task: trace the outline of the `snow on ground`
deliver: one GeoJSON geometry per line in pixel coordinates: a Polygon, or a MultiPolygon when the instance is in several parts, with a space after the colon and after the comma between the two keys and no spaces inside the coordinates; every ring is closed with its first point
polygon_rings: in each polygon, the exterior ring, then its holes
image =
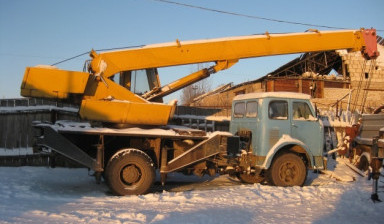
{"type": "MultiPolygon", "coordinates": [[[[92,177],[87,175],[87,169],[80,169],[33,167],[0,167],[0,223],[328,223],[383,223],[384,202],[375,204],[370,199],[372,182],[356,174],[344,165],[344,160],[339,159],[337,163],[329,161],[330,170],[337,176],[350,176],[350,182],[341,182],[327,176],[310,172],[305,186],[284,188],[258,184],[246,185],[226,176],[219,176],[215,178],[200,178],[178,174],[170,175],[166,190],[162,190],[158,182],[150,194],[139,196],[128,196],[122,197],[112,196],[104,183],[97,185],[92,177]]],[[[381,178],[379,197],[384,200],[383,189],[384,185],[381,178]]]]}

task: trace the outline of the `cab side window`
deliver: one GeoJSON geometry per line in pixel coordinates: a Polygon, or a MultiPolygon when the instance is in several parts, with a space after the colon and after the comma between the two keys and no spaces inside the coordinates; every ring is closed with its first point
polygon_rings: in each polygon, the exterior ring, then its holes
{"type": "Polygon", "coordinates": [[[234,117],[236,118],[240,118],[244,117],[246,109],[245,106],[245,102],[237,102],[236,104],[235,102],[234,109],[234,117]]]}
{"type": "Polygon", "coordinates": [[[285,101],[271,101],[269,105],[268,111],[269,117],[270,119],[281,120],[287,120],[288,118],[288,103],[285,101]]]}
{"type": "Polygon", "coordinates": [[[256,101],[250,101],[246,103],[246,117],[248,117],[252,118],[257,117],[257,115],[258,105],[256,101]]]}

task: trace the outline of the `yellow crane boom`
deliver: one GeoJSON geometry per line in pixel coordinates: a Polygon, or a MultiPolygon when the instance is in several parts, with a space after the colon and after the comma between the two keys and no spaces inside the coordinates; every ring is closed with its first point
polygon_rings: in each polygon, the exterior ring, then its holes
{"type": "Polygon", "coordinates": [[[376,33],[374,29],[362,29],[358,30],[322,31],[313,30],[304,33],[270,34],[223,38],[192,41],[177,41],[169,43],[149,45],[139,48],[99,53],[91,51],[90,55],[92,59],[89,65],[89,73],[37,67],[30,67],[26,69],[21,89],[21,96],[52,98],[69,100],[81,104],[79,113],[81,117],[85,119],[116,123],[125,123],[139,125],[165,125],[173,113],[175,105],[167,105],[160,103],[155,103],[150,101],[161,101],[161,97],[200,80],[214,73],[228,68],[235,64],[239,59],[274,55],[342,49],[347,49],[351,51],[361,51],[367,59],[377,58],[378,54],[376,46],[376,33]],[[215,62],[216,66],[193,73],[161,88],[156,68],[200,63],[215,62]],[[149,80],[150,89],[146,94],[137,95],[130,90],[132,71],[145,69],[149,80]],[[120,83],[115,83],[111,78],[116,74],[120,74],[120,83]]]}

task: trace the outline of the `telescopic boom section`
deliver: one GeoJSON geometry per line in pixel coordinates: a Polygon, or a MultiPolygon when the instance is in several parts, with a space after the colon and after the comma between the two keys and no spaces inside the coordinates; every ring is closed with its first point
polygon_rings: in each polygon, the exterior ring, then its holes
{"type": "MultiPolygon", "coordinates": [[[[239,59],[275,55],[343,49],[354,51],[361,51],[366,59],[375,59],[378,55],[375,29],[363,29],[359,30],[323,31],[312,30],[304,33],[272,34],[246,36],[192,41],[176,41],[171,43],[148,45],[141,48],[100,53],[92,51],[90,55],[92,59],[89,68],[90,73],[69,71],[39,67],[27,68],[24,77],[21,89],[21,95],[29,97],[38,97],[70,100],[81,104],[79,114],[84,119],[116,123],[125,123],[137,125],[165,125],[173,114],[176,105],[168,105],[160,103],[154,103],[149,101],[158,101],[164,96],[207,77],[211,74],[228,68],[235,64],[239,59]],[[153,85],[148,92],[140,96],[130,91],[130,71],[199,63],[205,63],[212,62],[217,64],[209,68],[193,73],[165,86],[153,85]],[[123,86],[112,81],[111,77],[118,73],[129,74],[123,78],[127,81],[123,86]]],[[[156,72],[156,77],[151,80],[159,79],[156,72]]]]}
{"type": "Polygon", "coordinates": [[[376,45],[376,33],[374,29],[360,30],[324,31],[311,30],[314,32],[279,34],[270,34],[235,37],[192,41],[176,41],[171,43],[148,45],[141,48],[118,51],[105,52],[100,54],[92,53],[93,60],[91,64],[92,71],[96,74],[103,74],[105,78],[111,76],[121,71],[135,70],[147,68],[155,68],[199,63],[223,61],[265,56],[309,52],[343,49],[347,49],[353,51],[362,51],[364,55],[369,59],[378,57],[378,53],[376,45]]]}

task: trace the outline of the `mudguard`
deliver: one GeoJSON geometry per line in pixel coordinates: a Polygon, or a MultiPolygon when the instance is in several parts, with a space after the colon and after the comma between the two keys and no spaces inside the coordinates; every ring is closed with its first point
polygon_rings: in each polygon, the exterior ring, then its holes
{"type": "Polygon", "coordinates": [[[314,164],[313,154],[308,147],[308,146],[301,141],[297,139],[295,139],[288,135],[282,135],[278,142],[275,143],[275,144],[270,150],[266,156],[266,158],[263,163],[261,167],[263,169],[268,169],[270,166],[275,155],[282,149],[286,146],[290,145],[294,146],[296,145],[302,147],[305,151],[309,160],[311,167],[313,163],[314,164]]]}

